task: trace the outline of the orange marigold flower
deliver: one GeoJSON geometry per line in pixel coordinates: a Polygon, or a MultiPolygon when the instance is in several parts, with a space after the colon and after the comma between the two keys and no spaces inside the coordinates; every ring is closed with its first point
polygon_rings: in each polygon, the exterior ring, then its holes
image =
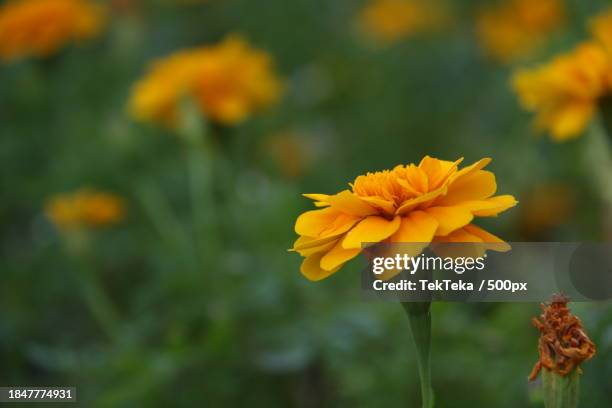
{"type": "Polygon", "coordinates": [[[359,176],[350,184],[351,188],[334,195],[316,194],[304,194],[322,209],[308,211],[298,217],[294,229],[299,236],[292,249],[305,257],[300,270],[309,280],[321,280],[339,270],[346,262],[355,257],[362,251],[362,244],[383,242],[396,243],[408,242],[419,243],[440,242],[487,242],[504,243],[501,239],[472,224],[473,218],[494,216],[516,205],[517,201],[510,195],[494,196],[497,188],[495,174],[482,169],[492,160],[486,158],[459,170],[461,159],[454,162],[440,160],[426,156],[419,164],[399,165],[392,169],[359,176]]]}
{"type": "Polygon", "coordinates": [[[549,131],[554,140],[561,141],[579,136],[594,116],[599,99],[609,93],[612,82],[612,68],[610,56],[601,46],[595,43],[583,43],[570,53],[559,56],[549,63],[531,70],[521,70],[513,76],[513,86],[520,99],[522,106],[526,109],[537,113],[535,124],[537,129],[549,131]]]}
{"type": "Polygon", "coordinates": [[[438,30],[448,19],[448,15],[443,6],[435,1],[401,0],[371,0],[369,4],[362,10],[359,16],[359,22],[364,32],[377,40],[386,41],[393,41],[419,33],[438,30]]]}
{"type": "Polygon", "coordinates": [[[561,25],[564,19],[564,8],[562,0],[509,0],[497,6],[489,7],[481,12],[477,19],[476,28],[478,39],[487,53],[496,60],[506,63],[529,55],[541,45],[550,34],[561,25]]]}
{"type": "Polygon", "coordinates": [[[579,365],[584,361],[591,359],[596,351],[595,345],[585,333],[580,319],[572,314],[567,306],[569,299],[563,295],[557,294],[552,297],[550,303],[541,305],[543,313],[537,318],[533,318],[532,323],[541,332],[538,347],[540,357],[529,377],[530,382],[535,380],[542,368],[555,372],[562,376],[566,376],[575,370],[580,370],[579,365]]]}
{"type": "Polygon", "coordinates": [[[123,200],[113,194],[86,189],[82,189],[73,193],[60,194],[53,197],[45,204],[45,211],[48,218],[60,229],[73,229],[83,227],[96,227],[118,223],[123,218],[125,213],[123,200]]]}
{"type": "Polygon", "coordinates": [[[89,38],[97,34],[101,30],[104,19],[104,9],[99,5],[89,0],[11,0],[0,6],[0,59],[6,61],[28,56],[46,56],[55,52],[70,41],[76,41],[89,38]]]}
{"type": "Polygon", "coordinates": [[[202,47],[178,52],[154,63],[148,74],[134,86],[130,102],[130,111],[135,118],[144,121],[160,122],[173,127],[177,119],[177,108],[181,98],[190,95],[207,118],[225,124],[235,124],[242,121],[254,112],[278,100],[281,92],[281,84],[273,69],[270,56],[265,52],[251,48],[240,36],[230,36],[218,45],[202,47]]]}

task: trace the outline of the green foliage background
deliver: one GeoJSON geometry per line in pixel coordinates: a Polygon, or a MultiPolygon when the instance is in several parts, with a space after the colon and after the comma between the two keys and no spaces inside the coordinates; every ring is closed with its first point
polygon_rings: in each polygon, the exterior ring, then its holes
{"type": "MultiPolygon", "coordinates": [[[[599,196],[584,159],[586,137],[562,145],[534,136],[507,83],[514,66],[499,66],[486,59],[475,40],[472,24],[476,9],[487,1],[453,1],[456,22],[440,34],[414,37],[383,48],[372,47],[356,30],[353,17],[364,3],[356,0],[214,0],[190,6],[162,0],[140,3],[134,12],[113,15],[102,37],[44,60],[29,60],[0,66],[0,225],[0,385],[77,385],[81,406],[119,407],[214,406],[415,406],[419,404],[419,384],[408,324],[399,304],[363,302],[359,297],[358,266],[355,262],[324,282],[310,283],[299,274],[300,257],[287,251],[294,239],[293,224],[298,214],[311,207],[301,192],[336,193],[359,174],[417,161],[426,154],[449,160],[465,156],[467,163],[490,155],[501,193],[522,196],[541,183],[562,181],[580,197],[574,216],[547,234],[547,240],[603,240],[606,235],[599,196]],[[131,122],[125,108],[130,89],[152,59],[185,47],[214,43],[230,32],[243,33],[253,44],[271,53],[288,86],[281,104],[233,129],[217,129],[212,201],[219,230],[196,243],[189,193],[188,151],[170,132],[131,122]],[[50,195],[88,185],[120,194],[128,201],[128,216],[120,225],[77,238],[78,256],[43,215],[44,202],[50,195]],[[287,177],[269,152],[266,136],[289,130],[301,132],[315,152],[312,162],[298,177],[287,177]],[[107,310],[99,291],[107,293],[115,310],[107,310]]],[[[540,313],[536,304],[435,304],[433,308],[433,377],[438,407],[499,407],[541,406],[536,388],[525,381],[537,356],[537,334],[529,319],[540,313]]],[[[612,407],[612,314],[607,304],[574,304],[574,308],[598,346],[598,355],[586,365],[582,383],[582,407],[612,407]]],[[[606,1],[570,1],[567,26],[528,63],[545,59],[585,38],[585,20],[606,5],[606,1]]],[[[521,206],[488,223],[492,231],[510,241],[530,239],[520,234],[521,206]]]]}

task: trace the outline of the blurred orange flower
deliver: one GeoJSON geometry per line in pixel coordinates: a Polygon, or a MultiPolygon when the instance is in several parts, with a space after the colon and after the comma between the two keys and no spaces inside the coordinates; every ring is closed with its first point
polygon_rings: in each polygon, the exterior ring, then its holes
{"type": "Polygon", "coordinates": [[[316,144],[315,135],[297,130],[289,129],[271,135],[264,139],[264,145],[267,155],[285,177],[292,178],[297,178],[304,175],[314,163],[320,154],[321,147],[316,144]]]}
{"type": "Polygon", "coordinates": [[[60,194],[52,197],[45,205],[45,211],[48,218],[60,229],[73,229],[83,227],[96,227],[118,223],[123,218],[125,213],[123,200],[113,194],[87,189],[82,189],[72,193],[60,194]]]}
{"type": "Polygon", "coordinates": [[[129,107],[132,115],[138,120],[164,123],[169,126],[175,126],[177,118],[177,108],[181,98],[185,96],[191,96],[205,116],[211,120],[225,124],[235,124],[242,121],[254,112],[278,100],[281,93],[281,84],[273,69],[270,56],[266,52],[251,48],[240,36],[230,36],[218,45],[202,47],[178,52],[154,63],[147,75],[134,86],[129,107]]]}
{"type": "Polygon", "coordinates": [[[563,22],[565,13],[562,0],[507,0],[499,5],[487,8],[480,13],[477,19],[476,28],[478,38],[482,46],[489,55],[496,60],[505,63],[527,56],[537,49],[551,32],[560,27],[563,22]]]}
{"type": "Polygon", "coordinates": [[[96,3],[86,0],[12,0],[4,3],[0,8],[0,59],[7,61],[28,56],[46,56],[55,52],[70,41],[76,41],[92,37],[101,30],[104,19],[104,9],[96,3]]]}
{"type": "Polygon", "coordinates": [[[611,9],[595,17],[590,21],[589,25],[590,31],[595,40],[599,41],[607,50],[608,52],[612,52],[612,9],[611,9]]]}
{"type": "Polygon", "coordinates": [[[482,169],[492,160],[484,159],[459,170],[461,159],[454,162],[440,160],[427,156],[417,165],[398,165],[394,169],[371,173],[357,177],[349,189],[334,195],[316,194],[304,194],[322,209],[308,211],[299,216],[295,225],[295,231],[299,236],[292,249],[305,257],[300,270],[310,280],[321,280],[338,271],[346,262],[355,257],[361,252],[363,243],[394,242],[428,243],[433,242],[485,242],[504,243],[501,239],[472,224],[474,217],[487,217],[494,216],[516,205],[517,201],[510,195],[494,196],[497,189],[495,174],[482,169]]]}
{"type": "Polygon", "coordinates": [[[524,237],[529,240],[537,240],[541,238],[545,238],[550,231],[568,221],[572,216],[576,209],[576,192],[568,185],[554,184],[542,184],[537,186],[532,190],[527,193],[522,201],[520,220],[520,228],[524,237]]]}
{"type": "Polygon", "coordinates": [[[578,137],[595,114],[598,100],[609,91],[612,83],[612,67],[610,57],[602,47],[595,43],[583,43],[570,53],[559,56],[549,63],[531,70],[521,70],[513,76],[513,86],[519,97],[522,105],[525,109],[537,113],[535,124],[537,129],[549,131],[555,140],[560,141],[578,137]]]}
{"type": "Polygon", "coordinates": [[[359,16],[359,22],[364,32],[374,38],[381,41],[394,41],[415,34],[440,29],[448,20],[448,14],[444,8],[439,2],[433,1],[403,0],[371,0],[361,12],[359,16]]]}

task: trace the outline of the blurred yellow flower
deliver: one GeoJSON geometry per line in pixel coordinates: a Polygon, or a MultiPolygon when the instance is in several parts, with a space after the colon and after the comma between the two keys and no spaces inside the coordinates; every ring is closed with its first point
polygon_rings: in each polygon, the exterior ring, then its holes
{"type": "Polygon", "coordinates": [[[611,9],[591,19],[589,26],[592,36],[604,46],[608,52],[612,52],[612,9],[611,9]]]}
{"type": "Polygon", "coordinates": [[[448,20],[448,14],[442,5],[436,1],[404,0],[370,0],[359,16],[359,22],[363,31],[370,36],[381,41],[393,41],[419,33],[433,31],[441,28],[448,20]]]}
{"type": "Polygon", "coordinates": [[[159,122],[172,126],[176,124],[178,104],[183,96],[190,96],[208,119],[225,124],[235,124],[242,121],[254,112],[278,100],[281,93],[281,83],[273,69],[270,56],[263,51],[252,48],[239,36],[230,36],[218,45],[202,47],[178,52],[154,63],[146,76],[134,85],[130,103],[130,111],[137,120],[159,122]]]}
{"type": "Polygon", "coordinates": [[[498,61],[506,63],[527,56],[537,49],[548,36],[564,22],[564,8],[562,0],[507,0],[499,5],[487,8],[481,12],[477,18],[476,29],[478,38],[482,46],[491,57],[498,61]]]}
{"type": "Polygon", "coordinates": [[[583,43],[570,53],[559,56],[549,63],[531,70],[521,70],[513,76],[513,86],[520,99],[522,106],[526,109],[537,113],[535,124],[537,129],[549,131],[553,138],[558,141],[562,141],[579,136],[592,118],[595,113],[598,100],[610,90],[612,75],[611,62],[610,57],[600,45],[593,43],[583,43]]]}
{"type": "Polygon", "coordinates": [[[96,3],[88,0],[13,0],[6,2],[0,6],[0,59],[7,61],[28,56],[46,56],[55,52],[70,41],[76,41],[92,37],[101,30],[104,19],[104,9],[96,3]]]}
{"type": "Polygon", "coordinates": [[[383,242],[396,243],[408,242],[419,243],[442,242],[485,242],[504,243],[501,239],[472,224],[473,218],[494,216],[516,205],[517,201],[510,195],[494,196],[497,189],[495,174],[482,170],[491,160],[486,158],[459,170],[462,159],[453,162],[440,160],[426,156],[418,165],[398,165],[394,169],[371,173],[357,177],[350,188],[334,195],[316,194],[305,194],[320,209],[305,212],[296,220],[295,231],[299,236],[292,249],[305,257],[300,270],[309,280],[321,280],[334,273],[362,251],[362,244],[383,242]]]}
{"type": "Polygon", "coordinates": [[[96,227],[118,223],[123,218],[125,213],[123,200],[115,195],[108,193],[86,189],[82,189],[73,193],[59,194],[48,200],[45,206],[45,212],[48,218],[60,229],[73,229],[83,227],[96,227]]]}

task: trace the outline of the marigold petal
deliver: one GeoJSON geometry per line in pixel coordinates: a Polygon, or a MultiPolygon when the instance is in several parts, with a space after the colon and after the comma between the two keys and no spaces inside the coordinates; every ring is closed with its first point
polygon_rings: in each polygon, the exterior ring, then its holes
{"type": "Polygon", "coordinates": [[[518,204],[518,202],[512,195],[503,195],[489,198],[485,200],[466,201],[466,202],[460,204],[460,206],[467,208],[476,216],[485,217],[496,216],[500,213],[518,204]]]}
{"type": "Polygon", "coordinates": [[[472,221],[473,217],[472,213],[466,209],[461,207],[431,207],[425,210],[427,213],[435,218],[439,224],[436,232],[436,236],[444,236],[468,224],[472,221]]]}
{"type": "Polygon", "coordinates": [[[427,174],[430,190],[438,188],[456,171],[458,166],[463,161],[463,157],[454,162],[436,159],[426,155],[419,164],[419,167],[427,174]]]}
{"type": "Polygon", "coordinates": [[[301,265],[300,270],[303,275],[308,279],[312,281],[318,281],[326,278],[336,272],[339,268],[339,267],[332,270],[326,270],[321,268],[320,263],[321,259],[325,254],[324,252],[320,252],[309,256],[305,258],[301,265]]]}
{"type": "Polygon", "coordinates": [[[487,250],[492,250],[498,252],[506,252],[510,250],[511,246],[503,240],[473,224],[469,224],[464,227],[455,231],[448,235],[443,237],[436,237],[433,242],[432,249],[438,256],[449,257],[464,256],[479,257],[484,255],[487,250]],[[457,243],[466,245],[444,245],[449,244],[457,243]]]}
{"type": "Polygon", "coordinates": [[[435,218],[423,211],[415,211],[402,218],[401,224],[396,233],[391,236],[389,240],[392,243],[396,243],[399,245],[389,245],[390,256],[397,254],[405,255],[414,257],[419,255],[429,244],[433,238],[439,224],[435,218]],[[404,243],[410,243],[410,245],[401,245],[404,243]]]}
{"type": "Polygon", "coordinates": [[[339,240],[339,236],[336,236],[319,239],[302,236],[295,241],[294,246],[290,251],[294,251],[305,257],[313,254],[319,252],[326,251],[332,248],[337,243],[335,242],[339,240]]]}
{"type": "Polygon", "coordinates": [[[328,200],[330,196],[325,194],[301,194],[305,197],[310,199],[314,201],[314,205],[317,207],[326,207],[330,205],[328,201],[328,200]]]}
{"type": "Polygon", "coordinates": [[[400,242],[413,243],[427,243],[432,240],[438,227],[438,220],[424,211],[415,211],[402,218],[400,226],[394,235],[391,236],[390,241],[400,243],[400,242]]]}
{"type": "Polygon", "coordinates": [[[406,168],[405,175],[408,182],[412,185],[415,190],[421,193],[426,193],[429,189],[429,181],[427,173],[421,168],[411,164],[406,168]]]}
{"type": "Polygon", "coordinates": [[[562,109],[557,110],[553,116],[549,119],[549,123],[542,124],[543,127],[549,124],[552,136],[555,140],[562,141],[574,138],[580,135],[594,115],[595,111],[595,105],[592,101],[587,103],[576,103],[569,105],[562,109]]]}
{"type": "Polygon", "coordinates": [[[439,196],[446,194],[447,190],[447,186],[443,186],[438,189],[406,201],[396,210],[396,215],[403,215],[409,212],[415,208],[419,205],[427,202],[432,201],[439,196]]]}
{"type": "Polygon", "coordinates": [[[305,197],[311,199],[316,202],[323,202],[327,203],[329,199],[332,196],[325,194],[311,193],[309,194],[303,194],[301,195],[305,197]]]}
{"type": "Polygon", "coordinates": [[[336,219],[340,213],[336,210],[331,208],[326,208],[324,209],[307,211],[298,217],[295,224],[295,232],[300,235],[304,235],[312,237],[318,237],[324,229],[336,219]]]}
{"type": "Polygon", "coordinates": [[[486,246],[481,238],[468,232],[465,228],[461,228],[443,237],[436,237],[431,247],[432,251],[440,257],[449,257],[453,258],[460,257],[468,257],[477,258],[483,256],[486,252],[486,246]],[[461,244],[459,245],[452,245],[454,244],[461,244]]]}
{"type": "Polygon", "coordinates": [[[361,218],[344,214],[333,208],[328,207],[321,209],[308,211],[300,215],[296,221],[295,228],[295,232],[299,235],[304,235],[310,237],[322,238],[331,236],[341,234],[349,230],[361,218]]]}
{"type": "Polygon", "coordinates": [[[374,243],[379,242],[387,238],[396,232],[401,223],[401,217],[397,216],[391,220],[378,216],[368,216],[347,233],[347,234],[343,241],[343,247],[346,249],[357,248],[361,248],[363,243],[374,243]]]}
{"type": "Polygon", "coordinates": [[[370,204],[384,212],[388,214],[394,214],[395,210],[394,203],[390,201],[375,197],[361,197],[362,200],[370,204]]]}
{"type": "Polygon", "coordinates": [[[500,238],[473,224],[470,224],[464,227],[465,231],[481,239],[482,242],[496,244],[494,245],[487,246],[487,249],[490,249],[501,252],[505,252],[511,249],[510,245],[500,238]]]}
{"type": "Polygon", "coordinates": [[[320,266],[325,270],[333,270],[340,267],[345,263],[350,260],[354,258],[361,252],[361,248],[357,248],[347,249],[343,248],[342,242],[343,241],[339,240],[334,247],[321,258],[320,266]]]}
{"type": "Polygon", "coordinates": [[[479,160],[471,165],[465,167],[455,173],[451,178],[451,185],[462,177],[466,177],[472,173],[482,169],[488,165],[492,160],[491,158],[484,158],[479,160]]]}
{"type": "Polygon", "coordinates": [[[473,256],[482,256],[488,250],[499,252],[506,252],[511,250],[511,246],[507,243],[498,237],[473,224],[469,224],[464,227],[455,231],[447,236],[441,237],[435,237],[432,250],[441,256],[446,256],[450,254],[459,252],[464,254],[469,253],[473,256]],[[443,245],[449,243],[466,243],[466,246],[455,246],[443,245]]]}
{"type": "Polygon", "coordinates": [[[436,205],[455,205],[468,200],[478,200],[485,199],[493,195],[496,191],[497,187],[495,175],[491,172],[482,170],[478,170],[457,180],[449,187],[447,195],[436,201],[436,205]]]}
{"type": "Polygon", "coordinates": [[[344,213],[356,216],[365,217],[365,216],[377,214],[378,212],[374,207],[364,201],[348,190],[345,190],[335,195],[328,197],[327,202],[334,208],[344,213]]]}

